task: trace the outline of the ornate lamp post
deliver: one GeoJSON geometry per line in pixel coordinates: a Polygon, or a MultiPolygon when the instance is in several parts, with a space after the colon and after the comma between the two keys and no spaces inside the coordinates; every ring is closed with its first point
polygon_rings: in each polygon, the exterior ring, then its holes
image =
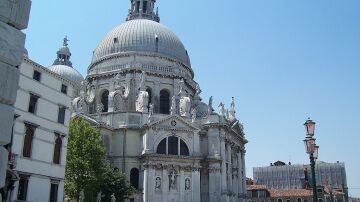
{"type": "Polygon", "coordinates": [[[306,153],[309,154],[310,160],[311,170],[312,174],[312,178],[313,198],[313,202],[318,202],[317,191],[316,181],[315,170],[315,162],[318,157],[318,152],[319,146],[316,145],[314,136],[315,126],[315,122],[314,122],[309,118],[304,124],[306,131],[306,136],[304,141],[305,145],[306,153]]]}

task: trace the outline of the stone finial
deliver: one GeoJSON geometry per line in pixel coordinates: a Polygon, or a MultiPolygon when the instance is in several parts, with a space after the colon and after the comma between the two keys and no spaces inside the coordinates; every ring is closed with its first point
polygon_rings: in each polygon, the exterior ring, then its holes
{"type": "Polygon", "coordinates": [[[222,116],[226,116],[226,114],[225,103],[224,105],[221,101],[218,107],[219,107],[219,114],[222,116]]]}
{"type": "Polygon", "coordinates": [[[209,99],[208,108],[209,106],[209,113],[210,115],[213,111],[214,113],[213,102],[213,97],[212,95],[209,99]]]}

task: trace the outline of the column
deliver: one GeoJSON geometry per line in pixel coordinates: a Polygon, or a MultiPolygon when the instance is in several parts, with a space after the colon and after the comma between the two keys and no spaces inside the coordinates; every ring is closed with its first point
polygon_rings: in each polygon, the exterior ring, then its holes
{"type": "Polygon", "coordinates": [[[194,168],[196,169],[193,169],[191,181],[191,189],[193,198],[192,202],[200,202],[201,200],[201,192],[200,188],[201,184],[200,179],[200,172],[199,168],[194,168]]]}
{"type": "Polygon", "coordinates": [[[149,198],[147,197],[149,197],[148,192],[149,186],[148,188],[149,174],[149,170],[148,165],[145,165],[144,168],[144,172],[143,170],[144,175],[143,180],[143,200],[144,202],[148,201],[149,198]]]}
{"type": "Polygon", "coordinates": [[[180,182],[178,183],[180,187],[178,187],[178,189],[180,193],[180,201],[185,201],[184,196],[184,192],[185,182],[184,184],[185,180],[184,171],[181,167],[180,170],[180,174],[178,180],[180,180],[180,182]]]}
{"type": "Polygon", "coordinates": [[[161,189],[162,193],[162,202],[168,202],[168,197],[167,199],[169,189],[168,174],[167,166],[163,166],[162,178],[161,182],[162,181],[161,189]]]}
{"type": "Polygon", "coordinates": [[[147,181],[148,186],[148,190],[149,198],[148,196],[149,201],[154,201],[155,197],[155,169],[152,167],[151,166],[149,170],[148,183],[147,181]]]}
{"type": "Polygon", "coordinates": [[[245,160],[245,152],[247,151],[243,150],[241,154],[242,154],[242,174],[243,172],[242,179],[242,189],[243,197],[243,201],[246,201],[246,198],[244,197],[246,194],[246,175],[245,160]]]}
{"type": "Polygon", "coordinates": [[[195,131],[197,132],[194,132],[194,136],[193,151],[193,155],[198,156],[202,155],[200,153],[200,142],[199,131],[195,131]]]}
{"type": "Polygon", "coordinates": [[[209,185],[209,196],[210,202],[219,202],[221,199],[221,184],[222,178],[221,180],[221,175],[220,170],[221,172],[220,163],[210,163],[209,166],[209,181],[208,179],[209,185]]]}
{"type": "Polygon", "coordinates": [[[231,145],[229,144],[228,143],[227,148],[228,159],[227,159],[229,163],[228,164],[227,176],[228,182],[228,192],[232,192],[232,164],[231,160],[232,156],[231,153],[232,155],[231,145]]]}
{"type": "Polygon", "coordinates": [[[237,201],[242,201],[242,197],[241,199],[240,197],[243,192],[242,176],[241,171],[242,171],[242,167],[241,152],[238,152],[237,156],[238,166],[237,164],[238,172],[238,194],[237,196],[239,200],[237,201]]]}
{"type": "Polygon", "coordinates": [[[222,194],[227,191],[227,187],[226,170],[226,160],[225,143],[225,136],[221,136],[220,139],[221,155],[222,160],[221,169],[221,188],[222,194]]]}

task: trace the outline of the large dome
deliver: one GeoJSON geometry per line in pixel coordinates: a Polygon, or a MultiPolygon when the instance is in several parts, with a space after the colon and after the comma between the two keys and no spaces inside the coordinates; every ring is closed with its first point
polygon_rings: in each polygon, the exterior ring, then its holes
{"type": "Polygon", "coordinates": [[[165,26],[157,22],[146,19],[136,19],[134,20],[129,20],[115,28],[109,33],[106,36],[98,45],[93,54],[92,63],[95,63],[108,56],[121,53],[138,52],[158,54],[178,61],[189,67],[190,67],[190,61],[186,49],[178,37],[169,29],[165,26]]]}

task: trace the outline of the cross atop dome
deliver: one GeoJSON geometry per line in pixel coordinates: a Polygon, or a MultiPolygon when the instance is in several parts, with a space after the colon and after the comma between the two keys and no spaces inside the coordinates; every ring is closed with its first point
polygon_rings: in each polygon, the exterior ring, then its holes
{"type": "Polygon", "coordinates": [[[71,54],[70,49],[68,47],[68,39],[66,35],[65,38],[63,40],[63,47],[60,48],[57,52],[57,58],[54,62],[53,65],[65,65],[71,67],[72,67],[72,64],[70,60],[71,54]]]}
{"type": "Polygon", "coordinates": [[[126,18],[127,21],[135,19],[147,19],[152,20],[158,22],[160,22],[160,18],[158,14],[158,10],[157,8],[155,13],[154,11],[154,7],[156,2],[156,0],[130,0],[131,2],[131,8],[129,9],[129,13],[127,19],[126,18]]]}

